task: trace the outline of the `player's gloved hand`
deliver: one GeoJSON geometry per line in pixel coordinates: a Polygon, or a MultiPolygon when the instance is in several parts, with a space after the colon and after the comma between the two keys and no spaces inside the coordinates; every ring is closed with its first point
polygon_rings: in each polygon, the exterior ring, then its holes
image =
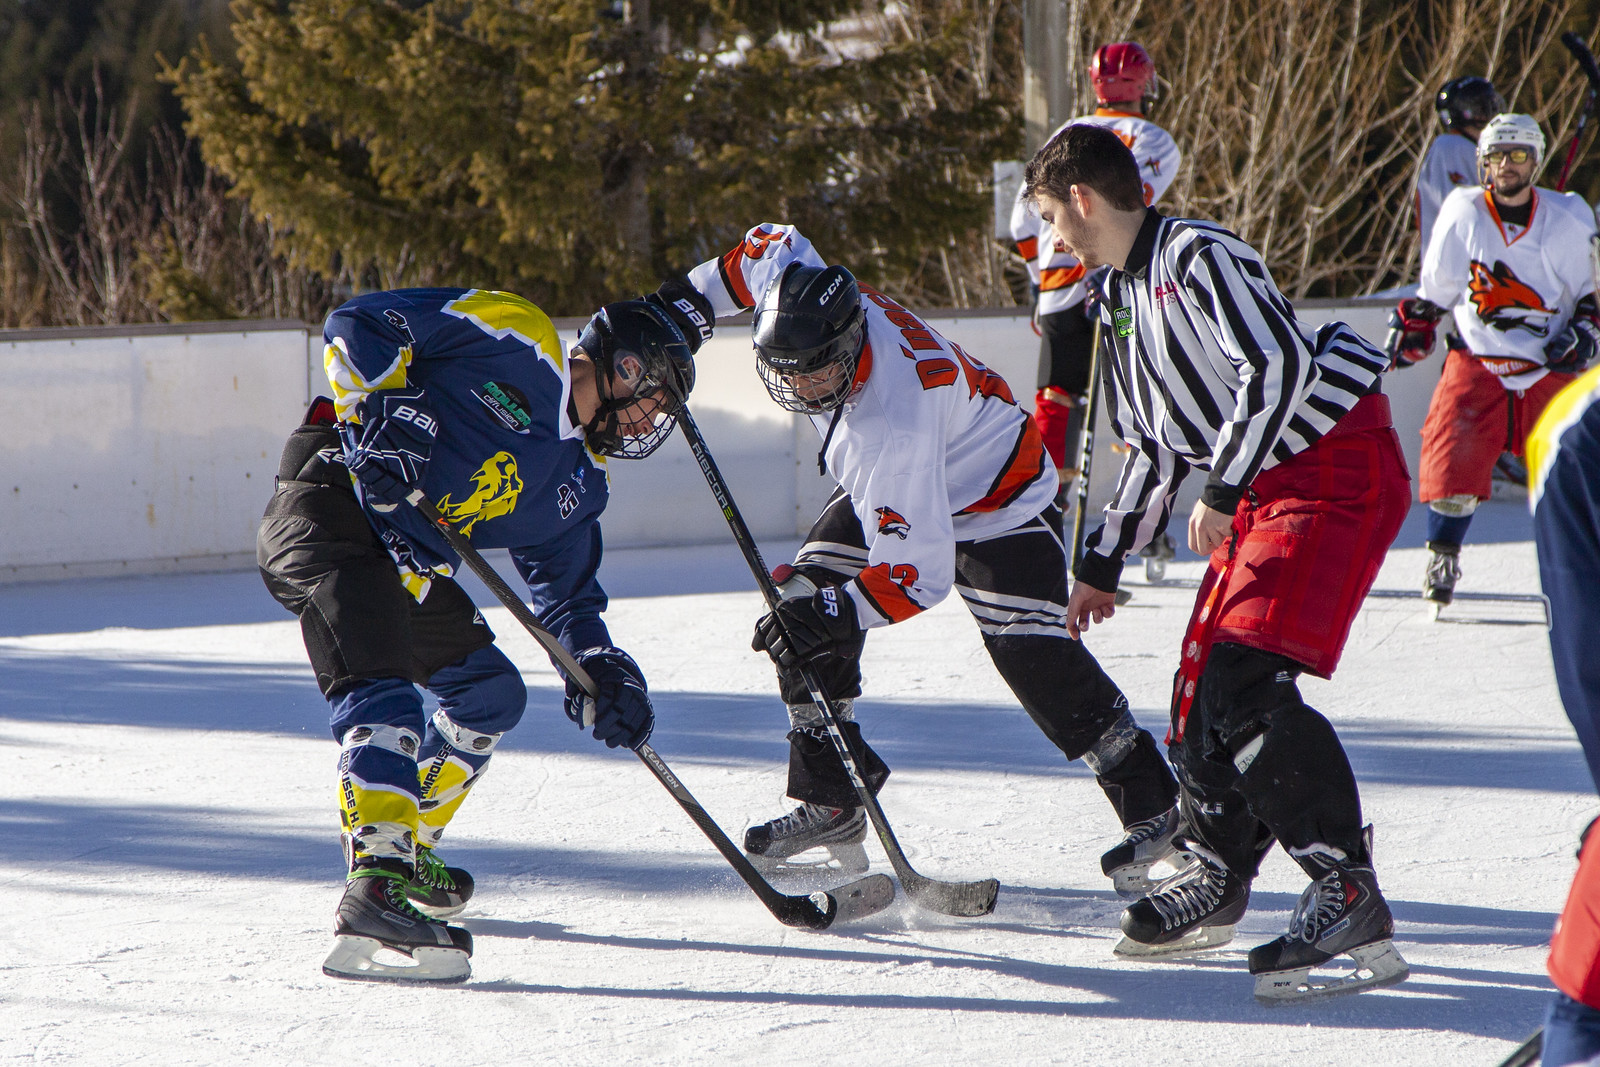
{"type": "Polygon", "coordinates": [[[715,324],[715,315],[710,301],[689,283],[686,276],[680,275],[663,282],[654,293],[647,294],[643,299],[663,309],[683,333],[692,355],[696,353],[703,342],[711,337],[715,324]]]}
{"type": "Polygon", "coordinates": [[[811,596],[780,601],[777,610],[764,616],[757,622],[751,648],[756,651],[766,651],[780,669],[794,669],[803,663],[820,661],[828,656],[841,653],[849,655],[861,633],[854,603],[842,587],[824,586],[811,596]]]}
{"type": "Polygon", "coordinates": [[[422,480],[440,427],[421,388],[410,387],[375,391],[356,404],[355,412],[360,421],[339,423],[338,432],[344,447],[344,462],[352,474],[361,482],[367,499],[389,509],[400,503],[422,480]]]}
{"type": "Polygon", "coordinates": [[[653,729],[654,713],[642,672],[629,655],[616,647],[598,646],[581,651],[575,658],[595,683],[597,693],[591,697],[571,679],[567,680],[564,704],[565,714],[582,728],[592,728],[593,738],[604,742],[608,748],[624,747],[636,749],[647,741],[653,729]]]}
{"type": "Polygon", "coordinates": [[[1565,329],[1545,346],[1546,365],[1550,370],[1565,373],[1578,373],[1586,369],[1600,353],[1600,324],[1590,317],[1581,314],[1575,316],[1565,329]]]}
{"type": "Polygon", "coordinates": [[[1426,358],[1435,346],[1437,324],[1446,310],[1422,298],[1408,298],[1401,301],[1395,311],[1391,312],[1386,347],[1390,370],[1408,367],[1426,358]]]}

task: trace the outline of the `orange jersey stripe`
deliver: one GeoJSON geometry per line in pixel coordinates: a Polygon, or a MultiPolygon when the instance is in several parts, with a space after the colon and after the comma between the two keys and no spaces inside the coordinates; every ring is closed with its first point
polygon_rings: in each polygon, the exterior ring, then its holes
{"type": "Polygon", "coordinates": [[[1062,289],[1074,284],[1083,278],[1087,272],[1081,263],[1069,268],[1048,268],[1041,271],[1040,285],[1041,291],[1050,291],[1062,289]]]}
{"type": "Polygon", "coordinates": [[[730,293],[741,308],[751,308],[755,305],[745,280],[741,262],[745,258],[743,241],[722,257],[720,268],[722,278],[730,293]]]}
{"type": "Polygon", "coordinates": [[[1044,464],[1045,451],[1043,442],[1034,419],[1030,416],[1025,421],[1013,450],[986,496],[963,509],[959,514],[967,514],[997,511],[1012,502],[1041,474],[1044,464]]]}
{"type": "Polygon", "coordinates": [[[1037,256],[1038,241],[1037,237],[1029,237],[1024,239],[1017,241],[1016,246],[1021,256],[1026,260],[1031,262],[1037,256]]]}
{"type": "Polygon", "coordinates": [[[890,577],[890,565],[878,564],[864,570],[857,576],[856,581],[874,607],[893,623],[902,622],[923,611],[924,607],[913,600],[906,592],[904,588],[890,577]]]}

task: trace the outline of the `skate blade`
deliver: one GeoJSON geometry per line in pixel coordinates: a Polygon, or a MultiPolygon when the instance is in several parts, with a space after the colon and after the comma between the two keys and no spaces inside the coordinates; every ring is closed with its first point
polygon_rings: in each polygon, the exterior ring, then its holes
{"type": "Polygon", "coordinates": [[[774,874],[828,875],[833,874],[860,874],[867,871],[870,865],[864,845],[858,842],[817,847],[789,857],[772,857],[746,853],[752,864],[764,873],[774,874]]]}
{"type": "Polygon", "coordinates": [[[1201,927],[1174,941],[1155,945],[1140,943],[1124,935],[1112,952],[1120,958],[1135,959],[1158,959],[1183,957],[1226,945],[1233,940],[1235,926],[1201,927]]]}
{"type": "Polygon", "coordinates": [[[1149,895],[1164,881],[1186,870],[1193,862],[1193,857],[1187,852],[1176,852],[1156,860],[1132,863],[1113,870],[1108,876],[1112,881],[1114,891],[1121,897],[1128,899],[1138,899],[1149,895]],[[1153,869],[1164,873],[1150,874],[1153,869]]]}
{"type": "MultiPolygon", "coordinates": [[[[1273,1006],[1302,1001],[1326,999],[1394,985],[1409,977],[1409,966],[1390,941],[1385,940],[1358,947],[1347,953],[1357,966],[1350,974],[1327,977],[1312,977],[1310,967],[1263,973],[1256,976],[1255,998],[1264,1005],[1273,1006]]],[[[1327,962],[1333,965],[1339,956],[1327,962]]]]}
{"type": "Polygon", "coordinates": [[[1165,578],[1167,561],[1163,558],[1157,557],[1146,557],[1144,566],[1146,582],[1150,584],[1160,584],[1165,578]]]}
{"type": "Polygon", "coordinates": [[[1446,606],[1437,601],[1429,601],[1427,603],[1428,618],[1430,622],[1437,622],[1440,616],[1441,609],[1446,606]]]}
{"type": "MultiPolygon", "coordinates": [[[[875,874],[828,891],[826,895],[832,897],[837,903],[837,910],[833,923],[846,922],[867,917],[882,911],[894,903],[895,887],[893,880],[883,874],[875,874]]],[[[819,901],[819,906],[825,906],[825,902],[819,901]]]]}
{"type": "MultiPolygon", "coordinates": [[[[323,973],[333,977],[358,980],[435,983],[459,983],[470,977],[470,965],[467,953],[459,949],[420,946],[411,950],[412,965],[393,964],[374,957],[386,947],[376,939],[349,935],[337,935],[333,950],[322,965],[323,973]]],[[[406,954],[390,949],[388,954],[401,958],[406,954]]]]}

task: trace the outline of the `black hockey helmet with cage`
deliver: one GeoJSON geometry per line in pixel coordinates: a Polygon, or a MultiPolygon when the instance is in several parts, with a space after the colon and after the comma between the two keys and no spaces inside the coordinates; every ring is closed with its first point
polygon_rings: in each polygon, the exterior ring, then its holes
{"type": "Polygon", "coordinates": [[[1461,133],[1468,127],[1483,127],[1491,118],[1507,110],[1507,103],[1488,79],[1477,76],[1455,78],[1443,86],[1437,95],[1436,108],[1439,120],[1447,131],[1461,133]]]}
{"type": "Polygon", "coordinates": [[[669,438],[696,379],[691,350],[681,330],[661,308],[642,299],[605,304],[584,326],[577,343],[596,365],[595,380],[601,403],[596,414],[584,428],[588,448],[600,455],[630,459],[645,458],[669,438]],[[629,418],[629,409],[649,399],[655,399],[659,407],[645,419],[629,418]],[[625,426],[644,421],[651,427],[645,432],[624,433],[625,426]]]}
{"type": "Polygon", "coordinates": [[[805,413],[818,413],[837,409],[851,394],[865,340],[865,317],[858,284],[852,274],[842,266],[821,267],[792,263],[766,289],[754,313],[753,334],[759,372],[770,395],[784,409],[805,413]]]}

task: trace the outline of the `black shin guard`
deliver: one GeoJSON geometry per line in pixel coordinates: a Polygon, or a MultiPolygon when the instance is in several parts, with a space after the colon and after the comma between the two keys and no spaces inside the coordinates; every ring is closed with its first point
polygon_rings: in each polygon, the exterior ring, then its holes
{"type": "Polygon", "coordinates": [[[1133,748],[1117,764],[1098,775],[1097,780],[1113,807],[1121,823],[1125,827],[1161,814],[1174,806],[1179,789],[1151,734],[1140,729],[1133,748]]]}
{"type": "MultiPolygon", "coordinates": [[[[824,725],[808,725],[792,729],[787,736],[791,744],[787,795],[799,801],[839,808],[852,808],[862,806],[841,758],[824,725]]],[[[857,765],[871,793],[876,797],[889,775],[889,769],[875,751],[862,739],[859,725],[852,721],[839,724],[857,757],[857,765]]]]}
{"type": "MultiPolygon", "coordinates": [[[[1264,718],[1260,747],[1244,768],[1236,785],[1254,813],[1269,827],[1283,846],[1315,879],[1324,872],[1303,855],[1305,849],[1315,844],[1333,845],[1352,857],[1362,852],[1362,824],[1358,790],[1348,759],[1329,721],[1304,703],[1277,709],[1264,718]]],[[[1248,746],[1238,756],[1240,763],[1247,758],[1248,746]]]]}

